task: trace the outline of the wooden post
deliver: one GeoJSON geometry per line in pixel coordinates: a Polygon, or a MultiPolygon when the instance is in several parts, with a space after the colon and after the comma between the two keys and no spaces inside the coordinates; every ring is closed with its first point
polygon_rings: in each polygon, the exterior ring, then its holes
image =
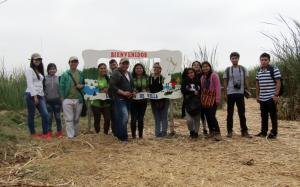
{"type": "Polygon", "coordinates": [[[174,109],[174,103],[172,102],[174,102],[171,98],[170,101],[170,112],[169,110],[170,114],[170,135],[175,135],[175,131],[174,116],[174,112],[173,107],[174,109]]]}
{"type": "Polygon", "coordinates": [[[91,130],[91,101],[88,97],[87,102],[87,111],[88,123],[88,127],[87,132],[89,133],[91,130]]]}

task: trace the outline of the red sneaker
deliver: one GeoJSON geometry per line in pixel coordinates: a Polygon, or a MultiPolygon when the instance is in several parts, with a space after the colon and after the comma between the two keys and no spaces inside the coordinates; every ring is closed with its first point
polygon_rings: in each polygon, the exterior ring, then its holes
{"type": "Polygon", "coordinates": [[[63,132],[62,131],[58,131],[56,134],[57,139],[58,138],[61,138],[63,136],[63,132]]]}
{"type": "Polygon", "coordinates": [[[36,134],[32,134],[31,137],[34,139],[41,139],[42,137],[42,135],[40,134],[34,133],[36,134]]]}
{"type": "Polygon", "coordinates": [[[43,134],[42,137],[42,139],[48,139],[48,140],[52,138],[51,134],[47,133],[48,134],[43,134]]]}
{"type": "Polygon", "coordinates": [[[47,137],[52,137],[52,132],[50,130],[47,134],[47,137]]]}

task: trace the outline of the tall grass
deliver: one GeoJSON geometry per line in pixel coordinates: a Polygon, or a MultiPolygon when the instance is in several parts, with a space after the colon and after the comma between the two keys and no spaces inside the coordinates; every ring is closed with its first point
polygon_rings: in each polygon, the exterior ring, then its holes
{"type": "Polygon", "coordinates": [[[7,72],[4,65],[4,62],[2,61],[0,69],[0,110],[20,110],[24,108],[25,104],[24,95],[26,87],[26,81],[24,73],[24,71],[19,69],[15,69],[10,73],[7,72]]]}
{"type": "Polygon", "coordinates": [[[283,17],[279,15],[279,20],[280,24],[278,29],[282,30],[282,29],[286,28],[287,32],[282,32],[280,31],[276,34],[271,35],[264,33],[263,34],[271,40],[273,44],[273,48],[271,52],[275,59],[273,60],[280,70],[284,81],[285,89],[286,105],[282,107],[286,109],[285,114],[286,112],[286,116],[284,116],[286,119],[295,120],[299,114],[300,108],[300,62],[300,23],[296,20],[291,19],[287,20],[283,17]]]}

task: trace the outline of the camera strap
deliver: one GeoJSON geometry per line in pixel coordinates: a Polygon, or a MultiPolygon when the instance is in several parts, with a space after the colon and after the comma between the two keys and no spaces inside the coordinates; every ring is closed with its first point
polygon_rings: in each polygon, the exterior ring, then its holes
{"type": "MultiPolygon", "coordinates": [[[[231,70],[233,81],[233,85],[235,82],[233,71],[233,67],[232,65],[231,70]]],[[[242,77],[241,72],[241,67],[238,65],[240,77],[240,82],[242,77]]]]}

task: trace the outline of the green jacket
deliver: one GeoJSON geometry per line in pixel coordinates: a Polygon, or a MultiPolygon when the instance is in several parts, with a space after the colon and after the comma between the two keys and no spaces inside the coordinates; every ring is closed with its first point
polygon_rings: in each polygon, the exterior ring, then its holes
{"type": "MultiPolygon", "coordinates": [[[[71,87],[73,82],[71,76],[69,75],[71,72],[72,71],[68,70],[64,72],[61,76],[59,88],[59,92],[61,97],[66,98],[70,93],[71,87]]],[[[84,84],[84,79],[83,75],[81,71],[77,70],[79,72],[80,76],[80,84],[84,84]]],[[[83,102],[83,99],[79,92],[78,93],[78,97],[81,103],[83,102]]]]}

